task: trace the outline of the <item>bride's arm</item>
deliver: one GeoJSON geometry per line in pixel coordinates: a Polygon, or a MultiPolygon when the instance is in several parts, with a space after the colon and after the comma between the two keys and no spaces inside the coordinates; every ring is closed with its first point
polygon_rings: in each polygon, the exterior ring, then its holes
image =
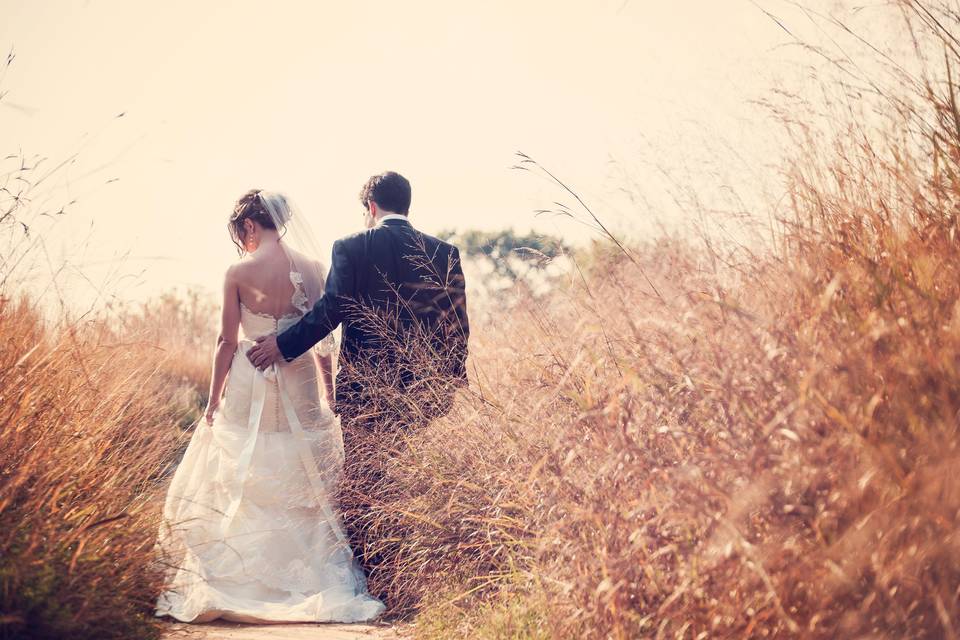
{"type": "Polygon", "coordinates": [[[321,355],[316,353],[316,359],[320,374],[322,385],[321,389],[323,393],[328,406],[333,410],[335,406],[335,386],[333,370],[332,354],[321,355]]]}
{"type": "Polygon", "coordinates": [[[221,317],[221,326],[213,362],[213,367],[208,404],[205,414],[206,424],[212,424],[213,417],[219,406],[226,380],[238,342],[240,315],[240,307],[238,287],[231,268],[227,272],[224,285],[224,296],[221,317]]]}

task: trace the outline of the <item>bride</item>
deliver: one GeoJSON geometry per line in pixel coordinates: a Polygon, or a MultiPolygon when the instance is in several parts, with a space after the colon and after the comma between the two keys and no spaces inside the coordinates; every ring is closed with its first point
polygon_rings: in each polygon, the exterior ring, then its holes
{"type": "Polygon", "coordinates": [[[282,194],[253,190],[239,199],[229,223],[230,234],[244,259],[229,268],[225,278],[221,327],[214,361],[209,404],[172,479],[165,502],[158,546],[167,570],[165,587],[157,601],[156,616],[168,615],[185,622],[205,622],[219,618],[241,622],[353,622],[373,619],[383,611],[384,604],[367,594],[365,577],[355,561],[331,499],[343,465],[343,442],[338,418],[333,413],[332,336],[295,360],[274,364],[261,373],[245,356],[257,337],[276,333],[297,322],[323,293],[324,277],[310,232],[282,194]]]}

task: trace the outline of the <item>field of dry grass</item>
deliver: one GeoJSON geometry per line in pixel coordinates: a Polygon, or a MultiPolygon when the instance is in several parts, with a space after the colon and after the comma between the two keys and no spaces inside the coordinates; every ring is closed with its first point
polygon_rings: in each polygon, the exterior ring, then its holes
{"type": "Polygon", "coordinates": [[[422,637],[538,638],[956,637],[960,611],[958,432],[960,425],[960,219],[960,119],[953,80],[958,13],[904,3],[924,73],[918,76],[891,64],[891,87],[875,85],[869,117],[849,108],[850,85],[838,103],[814,105],[835,118],[824,134],[773,108],[796,148],[784,170],[786,198],[769,206],[769,250],[688,237],[618,247],[607,241],[581,254],[575,276],[547,297],[517,296],[513,310],[476,332],[471,349],[474,382],[452,414],[400,443],[380,492],[383,551],[393,565],[371,581],[396,606],[421,606],[418,629],[422,637]]]}
{"type": "MultiPolygon", "coordinates": [[[[871,122],[838,119],[827,137],[786,121],[797,148],[785,170],[785,198],[757,216],[770,221],[770,244],[765,249],[676,237],[619,246],[605,241],[577,253],[575,274],[546,295],[516,294],[508,311],[476,327],[471,342],[470,389],[461,392],[451,413],[426,427],[369,443],[385,460],[376,486],[345,487],[342,506],[349,512],[367,490],[375,506],[364,515],[383,561],[369,585],[424,638],[742,638],[787,637],[956,638],[960,628],[960,425],[960,123],[952,71],[960,56],[958,14],[904,3],[921,50],[940,52],[922,76],[875,96],[890,107],[871,122]]],[[[147,638],[158,632],[149,610],[158,583],[152,552],[163,479],[204,403],[213,310],[199,301],[168,298],[147,309],[117,309],[95,319],[65,318],[48,327],[32,301],[12,296],[0,303],[0,628],[0,637],[147,638]]]]}
{"type": "Polygon", "coordinates": [[[159,502],[165,478],[186,433],[184,428],[197,418],[201,407],[197,392],[207,376],[208,365],[202,352],[196,357],[171,337],[184,334],[188,305],[170,300],[116,318],[64,320],[52,328],[28,299],[4,299],[0,304],[0,332],[5,337],[0,357],[0,421],[2,428],[0,467],[0,637],[75,638],[150,638],[157,632],[148,606],[159,582],[153,554],[159,502]]]}

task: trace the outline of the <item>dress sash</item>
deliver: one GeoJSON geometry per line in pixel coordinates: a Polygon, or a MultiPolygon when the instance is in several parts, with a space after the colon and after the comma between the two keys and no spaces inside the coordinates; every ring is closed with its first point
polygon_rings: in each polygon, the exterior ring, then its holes
{"type": "Polygon", "coordinates": [[[292,402],[283,384],[280,367],[275,363],[264,371],[254,368],[247,436],[238,459],[236,491],[224,515],[222,530],[226,536],[242,501],[243,492],[258,437],[266,399],[267,380],[272,379],[276,384],[280,399],[295,445],[317,502],[320,506],[338,542],[349,548],[349,544],[342,530],[339,520],[331,509],[330,497],[318,470],[303,429],[292,402]]]}

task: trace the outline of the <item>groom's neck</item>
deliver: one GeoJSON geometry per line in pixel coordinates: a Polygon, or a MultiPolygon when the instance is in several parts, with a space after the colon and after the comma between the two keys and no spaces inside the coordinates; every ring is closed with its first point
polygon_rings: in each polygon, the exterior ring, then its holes
{"type": "Polygon", "coordinates": [[[374,220],[378,223],[384,218],[388,216],[393,216],[400,215],[405,218],[407,217],[402,214],[398,214],[394,212],[390,211],[386,211],[381,209],[377,211],[377,213],[374,220]]]}

